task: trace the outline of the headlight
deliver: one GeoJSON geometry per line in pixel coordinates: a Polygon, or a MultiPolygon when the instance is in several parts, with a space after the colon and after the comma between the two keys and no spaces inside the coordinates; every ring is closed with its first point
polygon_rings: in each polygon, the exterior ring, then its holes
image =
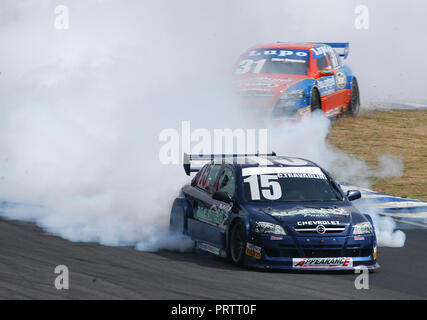
{"type": "Polygon", "coordinates": [[[304,90],[293,90],[289,91],[286,91],[281,95],[280,99],[301,99],[305,97],[305,93],[304,90]]]}
{"type": "Polygon", "coordinates": [[[273,223],[265,222],[255,222],[254,231],[257,233],[271,234],[278,235],[286,235],[286,233],[284,229],[279,225],[273,223]]]}
{"type": "Polygon", "coordinates": [[[354,235],[358,235],[371,234],[373,233],[373,229],[371,224],[368,222],[364,222],[354,225],[353,234],[354,235]]]}

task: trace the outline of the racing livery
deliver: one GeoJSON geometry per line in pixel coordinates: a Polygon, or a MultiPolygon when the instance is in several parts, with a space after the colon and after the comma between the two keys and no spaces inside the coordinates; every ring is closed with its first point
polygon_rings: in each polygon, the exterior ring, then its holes
{"type": "Polygon", "coordinates": [[[222,257],[227,257],[236,264],[264,268],[272,268],[302,270],[351,270],[364,266],[369,269],[379,268],[377,261],[377,243],[374,226],[370,216],[359,212],[350,202],[361,197],[361,192],[354,190],[344,193],[338,183],[323,169],[311,161],[299,158],[279,157],[273,153],[268,155],[184,155],[184,169],[189,176],[191,172],[197,172],[189,184],[183,186],[171,209],[170,228],[172,232],[187,235],[193,239],[196,248],[222,257]]]}
{"type": "Polygon", "coordinates": [[[355,116],[359,113],[360,98],[357,80],[348,66],[343,65],[342,60],[347,58],[349,50],[349,43],[308,43],[300,44],[278,43],[277,44],[261,45],[254,46],[242,54],[234,69],[236,91],[242,100],[243,107],[255,114],[275,118],[299,119],[317,110],[321,110],[326,117],[331,118],[344,114],[355,116]]]}

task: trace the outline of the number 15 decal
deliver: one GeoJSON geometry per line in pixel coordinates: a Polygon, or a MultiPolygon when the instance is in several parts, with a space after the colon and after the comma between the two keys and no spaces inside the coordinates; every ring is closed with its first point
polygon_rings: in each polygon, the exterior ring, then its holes
{"type": "MultiPolygon", "coordinates": [[[[261,185],[261,192],[264,199],[271,200],[279,200],[282,196],[282,191],[277,175],[260,175],[261,185]]],[[[259,184],[258,175],[252,175],[245,179],[244,178],[244,182],[249,183],[251,194],[251,200],[261,200],[260,193],[260,188],[259,184]]]]}

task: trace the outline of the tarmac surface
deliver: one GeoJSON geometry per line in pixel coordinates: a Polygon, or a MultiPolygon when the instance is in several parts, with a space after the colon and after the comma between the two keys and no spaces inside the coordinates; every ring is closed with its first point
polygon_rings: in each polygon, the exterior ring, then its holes
{"type": "Polygon", "coordinates": [[[132,247],[109,247],[91,243],[74,243],[55,236],[49,235],[32,223],[0,219],[0,299],[7,299],[427,299],[427,252],[424,247],[427,242],[427,230],[423,229],[405,230],[407,240],[404,248],[380,248],[379,253],[380,270],[369,275],[369,290],[356,290],[355,281],[358,274],[350,273],[312,273],[267,271],[241,268],[236,267],[227,261],[219,258],[191,253],[170,252],[164,251],[155,253],[141,252],[132,247]],[[53,272],[58,265],[66,265],[69,270],[69,290],[57,290],[54,285],[55,279],[58,275],[53,272]]]}

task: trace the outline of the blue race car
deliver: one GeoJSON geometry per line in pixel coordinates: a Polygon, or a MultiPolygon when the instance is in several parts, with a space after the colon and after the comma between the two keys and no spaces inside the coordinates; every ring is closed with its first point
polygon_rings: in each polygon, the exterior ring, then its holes
{"type": "Polygon", "coordinates": [[[281,157],[273,153],[266,155],[184,155],[184,168],[186,173],[197,172],[189,184],[184,186],[172,206],[170,218],[170,228],[172,232],[188,235],[195,241],[196,248],[223,257],[228,257],[234,264],[265,268],[325,270],[351,270],[364,266],[369,269],[379,268],[377,261],[377,241],[371,216],[360,213],[350,202],[361,197],[361,193],[357,190],[349,191],[345,194],[340,187],[326,171],[311,161],[299,158],[281,157]]]}

